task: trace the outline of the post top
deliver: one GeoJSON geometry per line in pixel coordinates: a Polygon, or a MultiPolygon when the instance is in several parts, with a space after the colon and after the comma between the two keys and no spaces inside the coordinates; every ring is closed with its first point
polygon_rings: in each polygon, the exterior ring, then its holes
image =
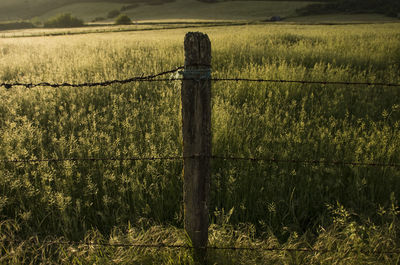
{"type": "Polygon", "coordinates": [[[200,32],[188,32],[185,36],[184,44],[185,56],[185,68],[209,68],[211,64],[211,43],[208,35],[200,32]]]}
{"type": "Polygon", "coordinates": [[[185,36],[185,38],[188,38],[194,36],[194,37],[198,37],[203,38],[201,37],[208,38],[208,35],[204,33],[200,32],[187,32],[185,36]]]}

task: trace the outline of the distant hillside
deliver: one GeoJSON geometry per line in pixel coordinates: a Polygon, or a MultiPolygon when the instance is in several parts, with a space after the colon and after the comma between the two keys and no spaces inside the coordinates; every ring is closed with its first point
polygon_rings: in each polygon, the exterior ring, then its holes
{"type": "Polygon", "coordinates": [[[64,0],[0,0],[0,20],[8,20],[25,19],[30,18],[42,12],[45,12],[61,5],[64,0]]]}
{"type": "Polygon", "coordinates": [[[0,0],[0,20],[27,19],[38,16],[40,20],[45,20],[52,16],[62,13],[69,13],[88,22],[100,17],[107,18],[107,13],[113,10],[121,10],[135,20],[179,19],[232,20],[263,20],[268,19],[272,16],[276,16],[287,17],[296,15],[296,9],[304,7],[315,2],[309,1],[251,1],[247,0],[235,1],[218,1],[214,3],[207,3],[203,1],[195,0],[87,0],[83,1],[77,0],[0,0]],[[4,12],[4,8],[8,8],[9,12],[4,12]],[[127,6],[133,6],[133,8],[126,9],[127,6]]]}
{"type": "Polygon", "coordinates": [[[377,13],[395,16],[400,12],[400,0],[310,0],[306,1],[288,0],[174,0],[0,0],[0,21],[11,21],[28,19],[39,17],[43,20],[60,13],[68,12],[83,19],[87,22],[99,17],[106,18],[109,11],[114,10],[121,10],[135,20],[162,19],[227,19],[262,20],[275,15],[284,17],[302,15],[310,15],[344,13],[377,13]]]}
{"type": "Polygon", "coordinates": [[[90,3],[105,2],[122,4],[143,3],[151,4],[154,3],[164,3],[173,1],[175,0],[0,0],[0,20],[8,20],[29,19],[36,16],[40,16],[52,10],[65,6],[76,3],[90,3]]]}
{"type": "MultiPolygon", "coordinates": [[[[196,0],[176,0],[172,2],[164,4],[140,4],[134,8],[122,11],[134,20],[186,20],[190,19],[203,20],[266,20],[273,16],[287,17],[296,15],[296,9],[304,7],[313,2],[297,1],[223,1],[215,3],[206,3],[196,0]]],[[[58,13],[64,12],[68,12],[87,21],[91,21],[94,17],[107,17],[107,12],[114,9],[122,8],[124,4],[104,2],[100,3],[78,3],[65,6],[50,11],[41,17],[45,19],[58,13]]]]}
{"type": "Polygon", "coordinates": [[[299,9],[297,13],[305,15],[316,14],[325,14],[341,12],[348,13],[377,13],[384,14],[390,16],[397,16],[400,11],[400,0],[339,0],[321,4],[312,4],[307,7],[299,9]]]}

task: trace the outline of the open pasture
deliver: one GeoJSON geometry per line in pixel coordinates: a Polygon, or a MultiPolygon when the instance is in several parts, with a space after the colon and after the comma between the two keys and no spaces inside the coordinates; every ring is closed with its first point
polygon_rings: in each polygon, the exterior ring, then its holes
{"type": "Polygon", "coordinates": [[[195,20],[188,21],[176,20],[157,20],[155,21],[146,21],[129,25],[114,25],[111,22],[102,24],[91,24],[87,26],[72,28],[53,28],[49,29],[43,28],[36,28],[13,30],[6,30],[0,31],[0,38],[36,37],[71,35],[75,35],[99,33],[131,32],[136,31],[147,31],[167,29],[185,29],[189,30],[204,27],[216,27],[238,25],[245,25],[249,22],[241,21],[237,21],[195,20]]]}
{"type": "MultiPolygon", "coordinates": [[[[164,19],[181,19],[236,20],[258,20],[269,19],[271,16],[278,15],[286,17],[295,15],[295,10],[306,6],[313,2],[301,1],[223,1],[211,4],[195,0],[176,0],[172,2],[157,5],[151,4],[138,4],[138,7],[122,12],[125,13],[135,20],[164,19]]],[[[64,12],[69,12],[79,17],[90,20],[97,16],[101,16],[106,17],[108,11],[115,9],[119,9],[124,4],[105,3],[78,3],[69,5],[56,9],[52,10],[40,17],[44,18],[64,12]]]]}
{"type": "Polygon", "coordinates": [[[196,19],[219,20],[264,20],[276,15],[287,17],[295,15],[296,9],[304,7],[313,2],[306,1],[221,1],[212,4],[195,0],[177,0],[168,2],[156,1],[116,1],[108,0],[76,1],[54,0],[3,0],[0,4],[0,21],[4,21],[35,18],[37,20],[44,20],[61,13],[70,13],[88,22],[96,18],[101,17],[110,21],[114,19],[107,19],[107,14],[113,10],[120,10],[133,3],[137,3],[135,7],[127,10],[122,11],[130,16],[132,20],[178,19],[196,19]]]}
{"type": "MultiPolygon", "coordinates": [[[[305,247],[328,248],[334,251],[315,255],[305,252],[290,254],[283,252],[212,252],[211,257],[217,264],[329,264],[337,261],[341,264],[396,264],[400,254],[374,254],[376,250],[399,251],[399,230],[400,168],[392,166],[367,166],[213,160],[210,211],[210,244],[263,247],[305,247]]],[[[150,243],[154,241],[173,244],[185,242],[185,236],[180,229],[183,223],[182,194],[182,164],[181,160],[165,161],[78,161],[23,163],[0,162],[0,235],[2,239],[1,262],[32,260],[42,262],[71,264],[114,263],[125,264],[133,260],[140,264],[178,264],[191,262],[186,249],[157,251],[100,247],[100,249],[74,245],[57,247],[36,243],[35,239],[82,240],[89,242],[150,243]],[[27,241],[9,243],[4,239],[22,239],[27,241]]],[[[400,164],[400,87],[230,82],[213,82],[212,128],[213,132],[213,154],[217,156],[262,157],[284,160],[308,160],[400,164]]],[[[68,88],[0,88],[0,159],[159,157],[182,155],[179,81],[163,82],[139,82],[106,87],[68,88]]],[[[292,80],[400,83],[400,29],[397,24],[375,25],[310,26],[294,25],[257,25],[198,29],[209,35],[213,46],[213,77],[239,77],[292,80]]],[[[160,72],[183,65],[183,39],[186,29],[114,33],[34,38],[0,39],[0,82],[32,82],[77,83],[121,79],[160,72]]]]}

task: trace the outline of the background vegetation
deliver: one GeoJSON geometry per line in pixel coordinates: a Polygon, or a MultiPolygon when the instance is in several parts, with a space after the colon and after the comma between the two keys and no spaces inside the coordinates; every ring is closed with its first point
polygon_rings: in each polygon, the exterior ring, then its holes
{"type": "Polygon", "coordinates": [[[33,23],[25,21],[19,21],[21,22],[16,22],[0,23],[0,30],[11,30],[20,29],[33,28],[35,27],[33,23]]]}
{"type": "Polygon", "coordinates": [[[116,19],[115,22],[116,25],[128,25],[132,23],[131,19],[126,15],[124,14],[119,15],[116,19]]]}
{"type": "Polygon", "coordinates": [[[67,13],[65,14],[61,14],[49,19],[45,22],[44,23],[44,27],[49,28],[58,28],[75,27],[79,27],[84,25],[83,20],[73,17],[71,14],[67,13]]]}
{"type": "Polygon", "coordinates": [[[379,13],[387,15],[396,17],[399,12],[400,14],[400,2],[395,0],[339,0],[337,1],[332,1],[327,4],[313,4],[305,8],[299,9],[298,13],[305,15],[309,14],[330,13],[344,12],[347,13],[379,13]]]}
{"type": "MultiPolygon", "coordinates": [[[[214,160],[212,165],[211,222],[210,244],[219,246],[306,247],[331,250],[325,253],[253,252],[211,252],[211,259],[220,264],[330,264],[396,264],[400,254],[374,252],[399,250],[398,202],[400,192],[399,169],[395,168],[260,163],[214,160]]],[[[15,164],[2,162],[0,169],[1,262],[87,264],[95,262],[99,264],[135,262],[139,264],[165,263],[178,264],[191,262],[189,250],[143,250],[136,248],[93,247],[39,243],[43,240],[83,240],[89,242],[153,243],[186,243],[182,228],[182,161],[72,161],[60,163],[15,164]]],[[[332,86],[288,84],[253,84],[237,82],[214,82],[213,87],[213,154],[252,157],[274,157],[278,159],[314,159],[390,163],[400,163],[400,128],[399,87],[332,86]]],[[[24,159],[78,157],[181,156],[180,82],[136,83],[106,87],[78,88],[0,88],[0,159],[24,159]]],[[[213,45],[213,76],[218,77],[240,77],[309,80],[361,81],[400,83],[400,32],[397,24],[376,25],[323,26],[271,25],[227,27],[200,30],[209,34],[213,45]]],[[[155,73],[174,68],[183,63],[183,30],[104,34],[46,38],[0,39],[0,82],[87,82],[127,78],[145,73],[155,73]]]]}

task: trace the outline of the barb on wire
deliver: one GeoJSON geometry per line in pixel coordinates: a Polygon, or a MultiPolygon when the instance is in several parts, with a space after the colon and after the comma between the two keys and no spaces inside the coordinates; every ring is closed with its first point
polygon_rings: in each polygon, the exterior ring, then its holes
{"type": "Polygon", "coordinates": [[[238,160],[254,162],[260,162],[277,163],[300,164],[321,164],[338,166],[343,165],[357,166],[376,167],[389,167],[400,168],[400,164],[392,163],[364,162],[341,161],[319,160],[306,160],[286,159],[282,159],[254,157],[245,157],[223,156],[217,156],[215,155],[210,157],[214,159],[225,160],[238,160]]]}
{"type": "MultiPolygon", "coordinates": [[[[164,248],[187,249],[195,249],[196,247],[187,245],[179,244],[165,244],[161,243],[155,244],[146,244],[124,243],[113,243],[99,242],[91,243],[93,242],[70,241],[43,241],[37,243],[52,245],[69,245],[93,247],[113,247],[136,248],[156,248],[160,249],[164,248]]],[[[300,252],[323,253],[329,253],[338,252],[338,250],[332,249],[326,249],[304,248],[291,248],[269,247],[246,247],[224,246],[221,247],[217,246],[207,246],[206,249],[215,250],[220,250],[224,251],[228,250],[237,251],[257,251],[280,252],[300,252]]],[[[374,250],[369,253],[378,254],[400,254],[400,251],[379,250],[374,250]]],[[[3,241],[10,243],[23,243],[26,241],[20,240],[14,240],[4,239],[3,241]]],[[[350,252],[359,252],[359,250],[350,250],[350,252]]]]}
{"type": "MultiPolygon", "coordinates": [[[[40,86],[56,88],[61,87],[75,87],[73,88],[82,87],[107,86],[114,84],[124,84],[139,81],[156,81],[155,78],[161,76],[162,76],[176,72],[185,68],[181,66],[174,69],[162,72],[155,74],[145,76],[143,75],[134,77],[127,79],[118,79],[100,82],[89,82],[73,84],[74,83],[50,83],[46,82],[34,83],[22,83],[18,82],[12,83],[0,83],[0,87],[4,87],[7,89],[17,86],[23,86],[21,87],[31,88],[40,86]]],[[[176,79],[164,79],[170,81],[176,79]]]]}

